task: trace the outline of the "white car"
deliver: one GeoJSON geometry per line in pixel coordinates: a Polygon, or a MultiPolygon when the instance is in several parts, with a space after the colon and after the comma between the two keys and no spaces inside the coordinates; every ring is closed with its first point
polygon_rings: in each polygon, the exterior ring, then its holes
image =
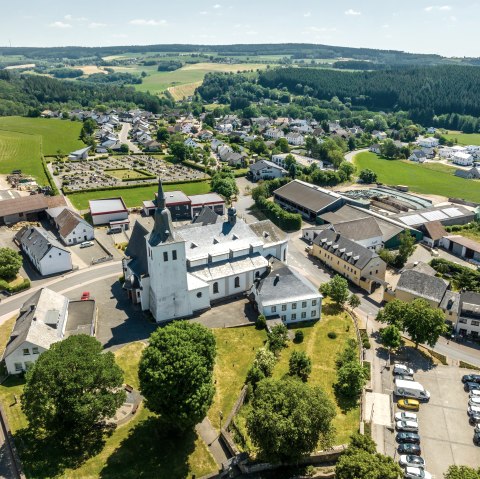
{"type": "Polygon", "coordinates": [[[432,475],[428,472],[421,468],[417,467],[406,467],[404,473],[404,478],[407,479],[432,479],[432,475]]]}
{"type": "Polygon", "coordinates": [[[80,248],[85,248],[90,247],[94,245],[94,242],[92,241],[85,241],[80,244],[80,248]]]}
{"type": "Polygon", "coordinates": [[[397,421],[396,423],[396,427],[397,431],[414,432],[418,432],[418,422],[416,421],[409,420],[407,421],[397,421]]]}
{"type": "Polygon", "coordinates": [[[480,398],[480,390],[471,390],[469,394],[469,398],[473,398],[476,397],[480,398]]]}
{"type": "Polygon", "coordinates": [[[411,412],[407,412],[406,411],[402,412],[399,412],[395,414],[395,420],[398,421],[406,421],[410,420],[413,421],[417,421],[417,414],[411,412]]]}
{"type": "Polygon", "coordinates": [[[469,404],[467,411],[468,415],[470,416],[475,413],[480,413],[480,406],[470,405],[469,404]]]}
{"type": "Polygon", "coordinates": [[[470,397],[469,402],[469,406],[480,406],[480,397],[478,396],[476,397],[470,397]]]}
{"type": "Polygon", "coordinates": [[[413,376],[414,372],[411,368],[409,368],[404,364],[398,363],[394,365],[393,372],[394,375],[413,376]]]}
{"type": "Polygon", "coordinates": [[[421,456],[411,455],[401,455],[399,459],[399,464],[402,468],[409,467],[424,468],[425,466],[425,461],[421,456]]]}

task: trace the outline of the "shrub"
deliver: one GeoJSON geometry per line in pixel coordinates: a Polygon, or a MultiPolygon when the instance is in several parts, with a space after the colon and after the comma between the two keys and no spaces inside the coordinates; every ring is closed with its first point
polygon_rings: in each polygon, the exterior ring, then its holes
{"type": "Polygon", "coordinates": [[[267,334],[269,348],[272,352],[276,354],[280,351],[287,346],[288,338],[288,331],[285,325],[281,324],[273,327],[270,333],[267,334]]]}
{"type": "Polygon", "coordinates": [[[299,330],[296,330],[294,340],[297,343],[302,343],[304,339],[304,335],[303,331],[299,330]]]}
{"type": "Polygon", "coordinates": [[[336,339],[337,338],[337,334],[335,332],[331,331],[327,334],[328,338],[332,339],[336,339]]]}
{"type": "Polygon", "coordinates": [[[253,364],[253,368],[258,368],[264,375],[265,378],[271,376],[277,360],[273,352],[265,348],[260,348],[257,352],[253,364]]]}
{"type": "Polygon", "coordinates": [[[264,315],[263,314],[258,316],[255,324],[256,328],[256,329],[261,330],[266,328],[266,319],[264,315]]]}

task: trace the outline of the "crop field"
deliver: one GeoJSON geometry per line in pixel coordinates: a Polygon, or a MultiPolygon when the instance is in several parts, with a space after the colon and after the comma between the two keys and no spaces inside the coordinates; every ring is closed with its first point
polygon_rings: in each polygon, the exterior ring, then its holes
{"type": "Polygon", "coordinates": [[[167,88],[169,92],[173,97],[175,101],[181,100],[185,97],[193,96],[195,89],[199,87],[202,83],[202,81],[195,82],[167,88]]]}
{"type": "Polygon", "coordinates": [[[454,174],[455,169],[444,165],[430,163],[419,165],[408,161],[394,160],[386,160],[379,157],[375,153],[366,152],[355,155],[354,162],[358,171],[368,168],[376,172],[378,176],[378,181],[390,185],[404,185],[409,186],[412,191],[425,194],[431,194],[442,195],[448,197],[454,197],[476,202],[480,202],[480,182],[475,180],[471,180],[455,177],[454,174]]]}
{"type": "MultiPolygon", "coordinates": [[[[69,199],[76,208],[80,210],[87,210],[89,206],[88,201],[92,199],[98,199],[116,197],[121,196],[125,202],[127,207],[137,207],[141,206],[144,200],[153,199],[158,189],[158,185],[151,185],[132,188],[119,188],[100,191],[89,191],[81,193],[75,193],[68,196],[69,199]]],[[[168,184],[164,184],[164,191],[182,190],[186,195],[202,194],[210,192],[210,181],[199,182],[168,184]]]]}
{"type": "Polygon", "coordinates": [[[41,144],[41,150],[44,155],[53,155],[57,154],[58,150],[65,154],[85,146],[79,138],[82,123],[55,119],[16,117],[0,117],[0,130],[4,130],[31,135],[36,135],[40,136],[41,144]]]}
{"type": "Polygon", "coordinates": [[[480,133],[467,134],[459,132],[450,132],[444,135],[447,139],[455,141],[456,139],[458,144],[463,145],[480,145],[480,133]]]}

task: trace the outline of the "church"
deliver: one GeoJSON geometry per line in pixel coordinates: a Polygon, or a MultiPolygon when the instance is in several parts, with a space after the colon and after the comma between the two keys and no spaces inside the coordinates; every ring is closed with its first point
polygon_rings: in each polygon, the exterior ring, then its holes
{"type": "Polygon", "coordinates": [[[142,310],[150,310],[157,323],[188,317],[210,308],[212,303],[227,298],[243,295],[251,289],[255,281],[267,272],[271,257],[286,263],[288,243],[287,236],[269,220],[248,224],[238,217],[235,208],[229,208],[227,218],[218,215],[207,206],[188,224],[174,228],[170,212],[166,206],[166,200],[161,181],[159,181],[157,201],[157,207],[154,214],[154,226],[150,232],[140,223],[136,221],[123,261],[124,287],[132,303],[140,305],[142,310]]]}

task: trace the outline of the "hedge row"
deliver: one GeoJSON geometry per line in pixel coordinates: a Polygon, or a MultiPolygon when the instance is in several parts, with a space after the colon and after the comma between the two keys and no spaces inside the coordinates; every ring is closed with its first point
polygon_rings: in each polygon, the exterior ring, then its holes
{"type": "Polygon", "coordinates": [[[14,286],[10,286],[6,281],[2,280],[0,280],[0,290],[6,291],[7,293],[12,294],[17,293],[19,292],[30,288],[31,284],[29,279],[24,279],[24,281],[18,285],[14,286]]]}
{"type": "Polygon", "coordinates": [[[48,168],[47,163],[44,156],[42,156],[42,163],[45,174],[52,189],[52,191],[54,195],[59,195],[60,193],[50,172],[48,168]]]}
{"type": "Polygon", "coordinates": [[[268,200],[264,197],[259,197],[256,202],[256,206],[275,224],[284,230],[292,231],[296,231],[300,229],[302,225],[302,218],[300,214],[287,212],[284,210],[277,204],[268,200]]]}

